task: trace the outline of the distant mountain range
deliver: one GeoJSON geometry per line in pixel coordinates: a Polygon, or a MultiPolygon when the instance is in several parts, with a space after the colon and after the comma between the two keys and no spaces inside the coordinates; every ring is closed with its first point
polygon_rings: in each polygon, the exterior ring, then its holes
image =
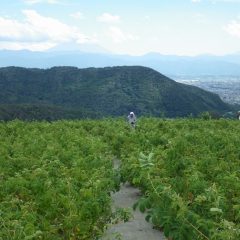
{"type": "Polygon", "coordinates": [[[33,68],[50,68],[56,66],[73,66],[81,68],[94,67],[121,66],[128,66],[139,65],[152,68],[166,75],[240,75],[240,54],[235,54],[222,56],[206,55],[202,55],[194,57],[167,55],[163,55],[156,53],[151,53],[141,56],[119,55],[109,53],[108,51],[96,45],[90,44],[84,47],[74,46],[70,44],[59,47],[57,47],[45,52],[33,52],[25,50],[15,51],[4,50],[0,51],[0,67],[15,66],[33,68]]]}
{"type": "Polygon", "coordinates": [[[32,69],[13,67],[0,68],[0,119],[8,120],[13,118],[30,119],[46,119],[53,120],[63,118],[76,118],[89,117],[112,116],[120,116],[128,114],[129,111],[134,111],[138,115],[143,116],[159,116],[164,115],[168,117],[182,117],[191,114],[196,115],[204,111],[224,112],[232,110],[230,106],[222,101],[219,96],[196,87],[175,82],[162,74],[152,69],[138,66],[127,66],[123,67],[117,67],[95,68],[79,69],[75,67],[56,67],[44,70],[36,68],[32,69]]]}

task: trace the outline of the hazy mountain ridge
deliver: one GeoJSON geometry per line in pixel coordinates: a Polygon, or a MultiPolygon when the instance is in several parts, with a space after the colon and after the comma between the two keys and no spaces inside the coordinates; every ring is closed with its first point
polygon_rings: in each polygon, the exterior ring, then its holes
{"type": "Polygon", "coordinates": [[[140,65],[152,68],[167,75],[240,75],[240,54],[235,54],[222,56],[204,55],[194,57],[167,55],[163,55],[156,53],[151,53],[141,56],[118,55],[109,53],[103,51],[95,53],[77,49],[76,51],[70,48],[70,50],[59,51],[33,52],[25,50],[19,51],[14,51],[4,50],[0,51],[0,67],[15,66],[34,68],[49,68],[55,66],[73,66],[82,68],[93,67],[119,66],[128,65],[128,66],[135,65],[140,65]]]}
{"type": "MultiPolygon", "coordinates": [[[[0,93],[0,104],[11,106],[21,105],[45,106],[53,112],[53,106],[56,106],[58,112],[69,110],[75,114],[76,118],[80,116],[79,112],[83,112],[85,117],[96,115],[99,116],[118,116],[125,115],[130,111],[134,111],[140,115],[147,115],[160,116],[163,114],[169,117],[186,116],[190,114],[196,115],[204,111],[213,111],[222,112],[230,110],[230,106],[223,102],[218,95],[211,93],[196,87],[178,83],[155,71],[149,68],[137,66],[127,67],[117,67],[95,68],[79,69],[75,67],[56,67],[49,69],[30,69],[15,67],[0,68],[0,86],[2,90],[0,93]]],[[[44,115],[44,110],[41,106],[40,110],[44,115]]]]}

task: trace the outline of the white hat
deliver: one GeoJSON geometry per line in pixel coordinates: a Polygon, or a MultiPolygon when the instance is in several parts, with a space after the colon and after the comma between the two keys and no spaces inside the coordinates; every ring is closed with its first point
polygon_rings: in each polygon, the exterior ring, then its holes
{"type": "Polygon", "coordinates": [[[134,112],[130,112],[130,115],[134,115],[134,112]]]}

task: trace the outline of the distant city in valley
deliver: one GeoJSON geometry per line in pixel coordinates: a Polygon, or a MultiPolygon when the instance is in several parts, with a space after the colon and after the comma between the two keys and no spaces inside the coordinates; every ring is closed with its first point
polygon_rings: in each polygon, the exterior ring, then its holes
{"type": "Polygon", "coordinates": [[[204,76],[190,76],[176,75],[174,76],[169,76],[173,79],[178,82],[190,85],[193,85],[204,89],[218,94],[221,98],[224,101],[231,104],[240,104],[240,76],[210,76],[212,75],[204,76]]]}

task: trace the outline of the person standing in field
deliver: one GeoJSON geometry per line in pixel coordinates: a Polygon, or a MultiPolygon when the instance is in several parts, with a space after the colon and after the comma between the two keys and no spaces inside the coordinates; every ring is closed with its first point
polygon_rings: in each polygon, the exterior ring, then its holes
{"type": "Polygon", "coordinates": [[[238,111],[237,116],[240,121],[240,111],[238,111]]]}
{"type": "Polygon", "coordinates": [[[137,119],[135,114],[133,113],[135,112],[130,112],[130,113],[127,118],[128,118],[128,121],[132,128],[135,128],[136,127],[136,123],[137,119]]]}

